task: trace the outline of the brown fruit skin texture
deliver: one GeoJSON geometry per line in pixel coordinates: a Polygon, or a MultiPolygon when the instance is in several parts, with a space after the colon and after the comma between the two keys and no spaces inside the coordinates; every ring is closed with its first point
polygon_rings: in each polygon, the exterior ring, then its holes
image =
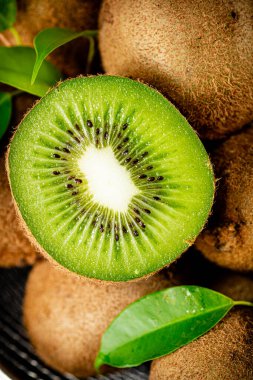
{"type": "Polygon", "coordinates": [[[253,271],[253,230],[252,226],[253,214],[253,126],[246,130],[222,143],[211,155],[214,166],[216,178],[220,178],[218,185],[216,201],[213,210],[213,214],[210,219],[207,228],[200,234],[195,243],[196,247],[203,253],[206,258],[221,266],[240,271],[253,271]]]}
{"type": "Polygon", "coordinates": [[[99,24],[100,28],[99,41],[102,63],[107,74],[122,75],[140,79],[156,87],[168,97],[179,109],[198,132],[202,138],[211,139],[218,139],[234,132],[253,119],[253,43],[253,4],[252,0],[227,1],[223,0],[182,0],[178,1],[166,0],[104,0],[100,15],[99,24]]]}
{"type": "Polygon", "coordinates": [[[237,301],[242,300],[250,302],[253,302],[253,276],[246,276],[238,273],[228,272],[226,273],[221,273],[219,277],[214,280],[211,286],[212,289],[221,293],[237,301]]]}
{"type": "Polygon", "coordinates": [[[83,377],[95,374],[93,364],[99,349],[102,334],[116,315],[124,309],[127,305],[141,297],[150,293],[165,288],[170,282],[160,275],[156,275],[146,280],[142,280],[138,282],[115,284],[105,282],[99,283],[80,278],[70,273],[63,272],[46,261],[36,264],[31,273],[27,283],[24,302],[24,323],[31,341],[40,357],[50,366],[61,372],[69,372],[77,376],[83,377]]]}
{"type": "MultiPolygon", "coordinates": [[[[97,29],[97,19],[101,0],[70,0],[66,1],[58,0],[45,0],[41,1],[35,0],[18,0],[18,9],[17,20],[15,26],[21,37],[23,45],[33,46],[33,40],[37,33],[46,28],[56,27],[65,28],[75,31],[82,31],[90,29],[97,29]]],[[[75,76],[85,72],[85,65],[89,44],[88,40],[83,38],[79,38],[59,48],[50,55],[50,60],[65,74],[69,76],[75,76]]],[[[9,33],[4,33],[14,46],[15,42],[9,33]]]]}
{"type": "Polygon", "coordinates": [[[32,246],[22,229],[17,218],[13,202],[5,168],[5,162],[3,154],[1,152],[0,161],[0,232],[0,267],[8,267],[17,266],[32,265],[37,258],[36,250],[32,246]]]}
{"type": "Polygon", "coordinates": [[[150,374],[149,380],[166,380],[170,379],[179,380],[252,380],[253,376],[253,348],[252,344],[253,338],[253,313],[251,309],[242,308],[240,309],[233,309],[224,319],[205,335],[169,355],[163,357],[153,361],[150,374]]]}

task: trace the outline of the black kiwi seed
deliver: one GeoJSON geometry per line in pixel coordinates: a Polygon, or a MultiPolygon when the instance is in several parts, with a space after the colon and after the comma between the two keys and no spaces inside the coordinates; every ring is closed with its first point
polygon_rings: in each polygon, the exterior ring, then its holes
{"type": "Polygon", "coordinates": [[[75,191],[71,193],[73,194],[72,195],[74,196],[78,194],[79,193],[75,191]]]}
{"type": "Polygon", "coordinates": [[[60,172],[58,171],[53,171],[53,174],[56,175],[60,175],[60,172]]]}
{"type": "Polygon", "coordinates": [[[136,164],[140,161],[138,159],[134,159],[132,162],[132,164],[136,164]]]}
{"type": "Polygon", "coordinates": [[[92,124],[91,120],[87,120],[87,126],[91,128],[93,127],[93,122],[92,124]]]}
{"type": "Polygon", "coordinates": [[[139,234],[137,230],[134,230],[133,232],[134,236],[139,236],[139,234]]]}
{"type": "Polygon", "coordinates": [[[56,150],[60,151],[60,148],[59,147],[55,147],[55,151],[56,150]]]}
{"type": "Polygon", "coordinates": [[[131,157],[129,157],[125,159],[126,164],[127,163],[131,161],[131,157]]]}
{"type": "Polygon", "coordinates": [[[119,239],[119,235],[117,234],[115,234],[115,240],[118,241],[119,239]]]}
{"type": "Polygon", "coordinates": [[[140,215],[140,211],[136,208],[133,209],[136,214],[140,215]]]}
{"type": "Polygon", "coordinates": [[[69,176],[68,179],[69,180],[73,180],[75,178],[73,176],[69,176]]]}
{"type": "Polygon", "coordinates": [[[70,150],[67,148],[63,148],[62,150],[66,153],[70,153],[70,150]]]}
{"type": "Polygon", "coordinates": [[[163,180],[165,178],[162,176],[158,176],[157,179],[159,181],[163,180]]]}
{"type": "Polygon", "coordinates": [[[143,179],[147,178],[147,175],[146,174],[142,174],[138,177],[141,179],[143,179]]]}
{"type": "Polygon", "coordinates": [[[157,196],[154,196],[153,199],[156,200],[161,200],[161,198],[157,196]]]}
{"type": "Polygon", "coordinates": [[[149,182],[153,182],[155,179],[155,177],[150,177],[147,179],[149,182]]]}
{"type": "Polygon", "coordinates": [[[118,150],[122,149],[122,145],[118,145],[117,148],[118,150]]]}
{"type": "Polygon", "coordinates": [[[122,137],[122,134],[120,133],[118,133],[117,137],[120,138],[122,137]]]}
{"type": "Polygon", "coordinates": [[[128,142],[129,140],[129,138],[127,137],[123,139],[123,142],[128,142]]]}
{"type": "Polygon", "coordinates": [[[127,155],[129,151],[128,150],[127,148],[124,152],[123,150],[123,154],[126,155],[127,155]]]}
{"type": "Polygon", "coordinates": [[[100,133],[100,128],[97,128],[96,131],[96,135],[99,135],[100,133]]]}
{"type": "Polygon", "coordinates": [[[137,217],[135,217],[135,221],[138,223],[140,223],[140,219],[137,217]]]}
{"type": "Polygon", "coordinates": [[[149,154],[148,153],[146,150],[141,156],[144,158],[145,157],[149,154]]]}
{"type": "Polygon", "coordinates": [[[149,167],[148,165],[146,169],[148,170],[152,170],[153,168],[154,167],[150,165],[149,167]]]}
{"type": "Polygon", "coordinates": [[[69,189],[72,189],[73,187],[73,185],[72,184],[68,184],[65,186],[69,189]]]}
{"type": "Polygon", "coordinates": [[[123,233],[127,233],[127,230],[125,226],[123,226],[122,229],[123,233]]]}
{"type": "Polygon", "coordinates": [[[142,228],[145,228],[146,226],[141,220],[139,224],[142,228]]]}
{"type": "Polygon", "coordinates": [[[105,141],[108,137],[108,132],[105,132],[104,135],[104,136],[105,141]]]}
{"type": "Polygon", "coordinates": [[[148,209],[144,209],[144,210],[147,214],[151,214],[151,211],[148,209]]]}
{"type": "Polygon", "coordinates": [[[100,226],[100,229],[101,233],[104,232],[104,228],[102,223],[100,226]]]}
{"type": "Polygon", "coordinates": [[[80,131],[80,128],[78,124],[75,124],[75,129],[78,129],[76,130],[80,131]]]}
{"type": "Polygon", "coordinates": [[[74,182],[75,181],[77,183],[81,184],[82,182],[82,180],[81,179],[75,178],[74,182]]]}
{"type": "Polygon", "coordinates": [[[71,135],[72,136],[73,136],[73,132],[71,130],[67,130],[67,133],[71,135]]]}
{"type": "Polygon", "coordinates": [[[80,142],[79,138],[75,136],[74,138],[76,142],[80,144],[80,142]]]}
{"type": "Polygon", "coordinates": [[[122,129],[125,130],[127,129],[128,125],[126,122],[125,124],[124,124],[122,129]]]}
{"type": "Polygon", "coordinates": [[[53,157],[56,158],[60,158],[62,157],[58,154],[53,154],[53,157]]]}

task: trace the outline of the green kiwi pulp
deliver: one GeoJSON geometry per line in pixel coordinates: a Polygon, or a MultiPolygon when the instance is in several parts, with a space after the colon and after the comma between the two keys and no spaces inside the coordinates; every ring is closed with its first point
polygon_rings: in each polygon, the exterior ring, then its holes
{"type": "Polygon", "coordinates": [[[209,214],[214,194],[214,178],[208,155],[196,134],[181,114],[161,94],[145,85],[130,79],[111,76],[98,76],[71,79],[62,83],[46,95],[29,113],[20,124],[10,145],[8,161],[9,167],[9,177],[13,195],[21,216],[28,228],[28,232],[36,241],[44,253],[66,268],[81,275],[101,280],[124,281],[145,276],[158,270],[175,259],[190,245],[201,230],[209,214]]]}

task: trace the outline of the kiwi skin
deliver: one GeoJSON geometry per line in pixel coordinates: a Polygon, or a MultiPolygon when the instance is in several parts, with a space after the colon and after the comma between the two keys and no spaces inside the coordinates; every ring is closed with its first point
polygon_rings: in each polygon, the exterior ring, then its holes
{"type": "MultiPolygon", "coordinates": [[[[75,31],[81,31],[91,29],[97,29],[97,19],[101,0],[69,0],[64,2],[61,0],[45,0],[41,1],[33,0],[18,0],[18,7],[17,20],[14,26],[20,34],[23,45],[33,46],[33,40],[37,33],[46,28],[56,27],[65,28],[75,31]]],[[[89,45],[88,39],[80,38],[57,49],[49,58],[62,72],[68,76],[75,76],[81,73],[85,73],[85,63],[89,45]]],[[[8,31],[5,35],[12,45],[16,45],[13,38],[8,31]]]]}
{"type": "Polygon", "coordinates": [[[252,0],[241,0],[230,2],[222,0],[183,0],[179,1],[157,0],[105,0],[101,9],[99,23],[99,42],[103,68],[110,74],[122,75],[141,79],[157,88],[172,101],[199,133],[202,138],[215,139],[224,137],[239,129],[253,119],[253,98],[252,94],[253,80],[253,43],[253,5],[252,0]]]}
{"type": "Polygon", "coordinates": [[[216,200],[213,210],[213,214],[209,220],[207,227],[202,232],[195,242],[195,246],[201,251],[206,258],[219,265],[228,268],[240,271],[253,271],[253,236],[252,232],[253,206],[252,192],[253,184],[253,128],[252,126],[237,135],[231,137],[212,152],[211,157],[214,164],[214,170],[217,178],[219,178],[216,200]]]}
{"type": "Polygon", "coordinates": [[[35,249],[27,238],[16,216],[15,208],[13,202],[5,168],[3,154],[0,155],[0,189],[1,187],[0,196],[0,267],[6,267],[32,265],[34,263],[38,256],[35,249]]]}
{"type": "MultiPolygon", "coordinates": [[[[198,339],[183,347],[171,354],[153,361],[149,380],[165,380],[169,379],[178,380],[221,380],[239,380],[237,379],[250,380],[253,378],[253,349],[252,345],[253,333],[253,309],[240,307],[232,310],[229,314],[210,331],[198,339]]],[[[228,271],[223,270],[218,277],[214,279],[211,288],[237,300],[253,301],[253,278],[245,276],[228,271]]]]}
{"type": "Polygon", "coordinates": [[[169,379],[178,380],[239,380],[251,380],[253,377],[253,350],[252,346],[253,332],[253,313],[251,309],[242,308],[232,310],[223,320],[205,335],[185,346],[179,349],[171,354],[155,360],[152,364],[149,380],[165,380],[169,379]]]}
{"type": "Polygon", "coordinates": [[[117,314],[130,303],[147,294],[165,288],[170,282],[161,275],[156,275],[148,279],[132,283],[124,283],[118,284],[94,282],[60,270],[53,266],[48,261],[37,263],[30,273],[26,287],[23,310],[25,327],[39,357],[48,365],[60,372],[68,372],[80,377],[95,375],[95,370],[93,364],[99,349],[102,334],[117,314]]]}

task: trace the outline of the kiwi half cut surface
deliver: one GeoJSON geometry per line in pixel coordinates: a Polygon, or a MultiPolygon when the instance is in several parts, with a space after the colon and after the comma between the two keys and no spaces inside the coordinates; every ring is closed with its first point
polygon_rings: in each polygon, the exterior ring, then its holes
{"type": "Polygon", "coordinates": [[[40,100],[23,120],[17,130],[10,146],[8,159],[10,184],[21,217],[27,226],[29,233],[44,253],[69,270],[91,278],[113,281],[124,281],[145,276],[159,269],[174,260],[191,244],[202,228],[209,214],[213,199],[214,181],[212,169],[207,153],[196,134],[176,108],[154,89],[131,79],[111,76],[80,77],[63,82],[40,100]]]}

